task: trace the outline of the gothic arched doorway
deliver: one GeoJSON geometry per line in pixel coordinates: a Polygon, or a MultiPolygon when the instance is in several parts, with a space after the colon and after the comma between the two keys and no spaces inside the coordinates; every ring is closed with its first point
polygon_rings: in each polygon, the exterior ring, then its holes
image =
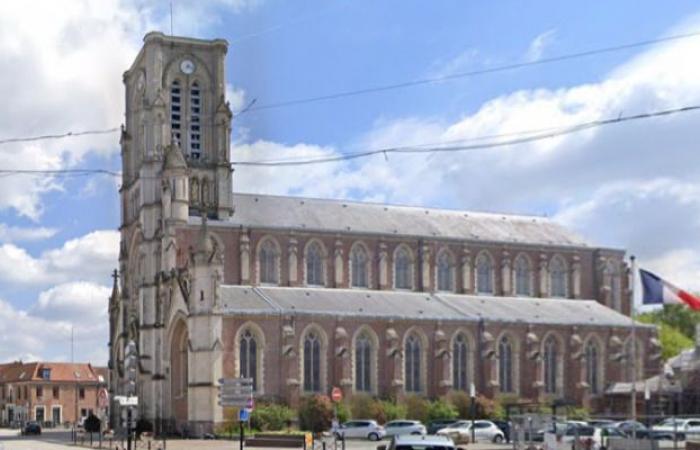
{"type": "Polygon", "coordinates": [[[178,428],[188,421],[188,334],[187,327],[184,321],[179,321],[175,326],[172,336],[170,348],[170,396],[172,408],[172,417],[175,421],[178,428]]]}

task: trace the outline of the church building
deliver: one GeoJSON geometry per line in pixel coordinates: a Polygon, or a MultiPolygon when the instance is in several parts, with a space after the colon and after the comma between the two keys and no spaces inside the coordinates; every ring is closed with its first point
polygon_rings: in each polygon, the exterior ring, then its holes
{"type": "Polygon", "coordinates": [[[505,396],[549,404],[559,398],[601,411],[605,409],[604,389],[614,382],[641,379],[659,373],[661,356],[656,328],[631,322],[628,272],[623,250],[595,246],[547,218],[330,200],[235,193],[231,163],[231,111],[225,98],[227,41],[171,37],[155,31],[145,36],[143,48],[123,77],[126,90],[126,117],[122,133],[121,240],[119,272],[109,304],[111,389],[113,396],[125,392],[124,347],[129,340],[137,341],[139,356],[138,384],[139,414],[161,429],[204,433],[223,420],[223,410],[217,403],[217,381],[223,377],[252,377],[256,397],[296,405],[301,397],[340,387],[347,399],[362,392],[383,398],[419,395],[434,399],[475,385],[477,392],[490,397],[505,396]]]}

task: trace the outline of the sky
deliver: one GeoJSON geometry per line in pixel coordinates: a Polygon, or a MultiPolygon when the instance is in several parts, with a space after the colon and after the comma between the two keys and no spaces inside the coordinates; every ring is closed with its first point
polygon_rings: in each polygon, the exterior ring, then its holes
{"type": "MultiPolygon", "coordinates": [[[[329,156],[356,151],[459,140],[554,127],[700,104],[700,37],[569,60],[355,96],[274,108],[265,105],[527,62],[535,62],[565,54],[700,31],[700,7],[693,1],[537,2],[371,0],[227,0],[193,1],[173,0],[173,34],[205,38],[226,38],[230,43],[227,57],[228,97],[235,115],[232,136],[234,161],[329,156]]],[[[237,168],[234,174],[234,191],[338,198],[463,209],[545,215],[579,232],[594,245],[626,249],[637,257],[640,265],[687,289],[700,290],[700,152],[698,146],[700,111],[597,128],[531,143],[458,153],[379,156],[297,168],[237,168]]],[[[108,335],[107,302],[111,287],[110,273],[117,267],[119,235],[118,178],[104,175],[69,178],[0,174],[0,361],[21,359],[70,360],[73,328],[75,359],[106,364],[108,335]]],[[[156,29],[170,34],[170,2],[150,0],[38,0],[29,2],[0,2],[0,139],[115,128],[123,123],[124,103],[121,76],[136,56],[145,33],[156,29]]],[[[120,169],[118,133],[0,144],[0,169],[120,169]]]]}

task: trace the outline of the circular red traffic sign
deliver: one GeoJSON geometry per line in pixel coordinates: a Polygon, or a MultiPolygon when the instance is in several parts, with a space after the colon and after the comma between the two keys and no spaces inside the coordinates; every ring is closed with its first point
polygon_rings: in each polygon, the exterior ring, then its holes
{"type": "Polygon", "coordinates": [[[342,390],[338,387],[333,387],[333,388],[331,392],[331,398],[333,402],[340,402],[342,399],[342,390]]]}

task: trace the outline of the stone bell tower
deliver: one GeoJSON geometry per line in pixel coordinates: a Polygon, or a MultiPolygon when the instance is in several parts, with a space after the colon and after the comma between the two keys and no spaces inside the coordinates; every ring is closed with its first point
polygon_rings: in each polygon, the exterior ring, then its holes
{"type": "MultiPolygon", "coordinates": [[[[139,376],[140,415],[157,424],[173,414],[159,401],[168,389],[169,309],[180,289],[178,279],[183,268],[178,266],[178,253],[188,251],[178,246],[176,230],[187,227],[191,216],[225,220],[232,214],[232,190],[230,160],[230,135],[232,114],[226,101],[224,72],[227,42],[221,39],[207,40],[167,36],[158,31],[145,35],[143,46],[132,65],[123,75],[126,98],[125,124],[121,138],[122,172],[121,201],[120,292],[122,334],[112,341],[111,367],[119,368],[119,349],[131,338],[138,343],[140,367],[139,376]]],[[[122,380],[115,379],[115,391],[119,394],[122,380]]]]}

